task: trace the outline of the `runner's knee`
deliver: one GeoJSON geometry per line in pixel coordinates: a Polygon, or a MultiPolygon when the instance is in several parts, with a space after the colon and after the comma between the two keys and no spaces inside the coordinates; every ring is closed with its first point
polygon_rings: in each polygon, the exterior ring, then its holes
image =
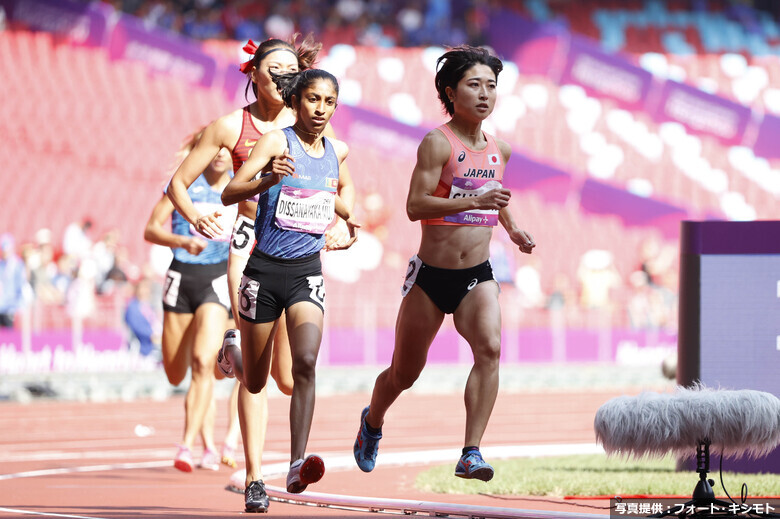
{"type": "Polygon", "coordinates": [[[317,358],[316,352],[308,352],[296,356],[293,363],[293,380],[297,383],[313,381],[315,377],[315,370],[317,358]]]}
{"type": "Polygon", "coordinates": [[[293,380],[292,373],[283,374],[279,372],[272,372],[272,376],[276,383],[278,388],[284,395],[291,396],[292,394],[294,384],[293,380]]]}
{"type": "Polygon", "coordinates": [[[191,367],[193,376],[209,376],[213,375],[214,363],[213,355],[193,354],[192,363],[191,367]]]}
{"type": "Polygon", "coordinates": [[[262,376],[255,378],[245,375],[244,386],[247,390],[247,391],[253,394],[257,394],[261,392],[266,386],[267,382],[267,376],[262,376]]]}
{"type": "Polygon", "coordinates": [[[478,347],[473,349],[474,357],[474,363],[479,364],[498,365],[500,360],[501,346],[500,339],[496,339],[487,341],[478,347]]]}
{"type": "Polygon", "coordinates": [[[166,376],[168,380],[171,385],[178,386],[184,379],[186,375],[186,370],[182,370],[171,367],[166,367],[165,370],[166,376]]]}
{"type": "Polygon", "coordinates": [[[411,371],[407,369],[401,369],[394,367],[390,373],[390,381],[396,390],[403,391],[411,388],[419,377],[421,371],[411,371]]]}

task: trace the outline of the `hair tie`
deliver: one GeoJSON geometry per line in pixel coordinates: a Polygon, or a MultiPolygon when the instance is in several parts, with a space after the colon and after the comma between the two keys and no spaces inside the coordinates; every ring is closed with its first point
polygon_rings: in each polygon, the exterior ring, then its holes
{"type": "Polygon", "coordinates": [[[258,48],[258,46],[253,40],[249,39],[247,43],[243,48],[243,51],[247,53],[252,55],[252,58],[245,62],[240,65],[240,70],[242,73],[246,73],[251,69],[255,54],[258,48]]]}

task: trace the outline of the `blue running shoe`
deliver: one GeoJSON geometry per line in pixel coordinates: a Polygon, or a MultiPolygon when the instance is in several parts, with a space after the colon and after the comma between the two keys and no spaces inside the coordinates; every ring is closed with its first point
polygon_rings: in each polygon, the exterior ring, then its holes
{"type": "Polygon", "coordinates": [[[493,467],[483,460],[481,453],[477,450],[471,450],[462,456],[457,464],[455,471],[455,476],[467,479],[476,479],[487,482],[493,478],[494,472],[493,467]]]}
{"type": "Polygon", "coordinates": [[[366,417],[369,411],[368,405],[362,412],[360,429],[354,444],[353,450],[355,459],[359,468],[365,472],[370,472],[374,469],[378,448],[378,443],[382,436],[381,431],[377,434],[370,433],[366,426],[366,417]]]}

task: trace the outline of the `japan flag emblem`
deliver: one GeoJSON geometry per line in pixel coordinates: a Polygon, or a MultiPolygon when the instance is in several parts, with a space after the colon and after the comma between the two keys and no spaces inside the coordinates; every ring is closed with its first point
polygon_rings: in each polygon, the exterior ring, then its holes
{"type": "Polygon", "coordinates": [[[488,162],[491,166],[494,165],[499,165],[500,163],[500,158],[498,154],[489,154],[488,157],[488,162]]]}

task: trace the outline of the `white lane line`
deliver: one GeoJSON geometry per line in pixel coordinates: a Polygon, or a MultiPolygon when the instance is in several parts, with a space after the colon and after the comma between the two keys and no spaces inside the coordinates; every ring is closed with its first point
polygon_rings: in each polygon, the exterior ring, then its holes
{"type": "Polygon", "coordinates": [[[28,452],[16,452],[0,454],[0,462],[7,462],[54,461],[70,460],[103,459],[128,459],[137,458],[147,459],[151,458],[156,459],[169,458],[173,459],[175,449],[171,448],[169,449],[144,449],[89,451],[61,451],[57,450],[28,452]]]}
{"type": "Polygon", "coordinates": [[[5,480],[46,476],[64,474],[93,472],[119,470],[148,468],[169,467],[173,466],[169,459],[164,461],[159,461],[132,463],[109,464],[79,467],[72,467],[53,469],[46,469],[8,474],[0,474],[0,481],[5,480]]]}
{"type": "Polygon", "coordinates": [[[266,486],[266,491],[271,498],[277,501],[293,504],[351,510],[357,510],[377,513],[410,515],[420,513],[437,517],[458,517],[488,519],[605,519],[607,515],[531,510],[527,509],[507,508],[448,503],[369,497],[360,497],[309,492],[305,492],[301,494],[290,494],[279,488],[271,486],[266,486]]]}
{"type": "Polygon", "coordinates": [[[0,507],[0,512],[5,512],[9,513],[22,514],[32,515],[46,517],[69,518],[80,519],[106,519],[95,516],[83,516],[77,515],[63,514],[44,512],[39,512],[17,509],[13,509],[0,507]]]}

